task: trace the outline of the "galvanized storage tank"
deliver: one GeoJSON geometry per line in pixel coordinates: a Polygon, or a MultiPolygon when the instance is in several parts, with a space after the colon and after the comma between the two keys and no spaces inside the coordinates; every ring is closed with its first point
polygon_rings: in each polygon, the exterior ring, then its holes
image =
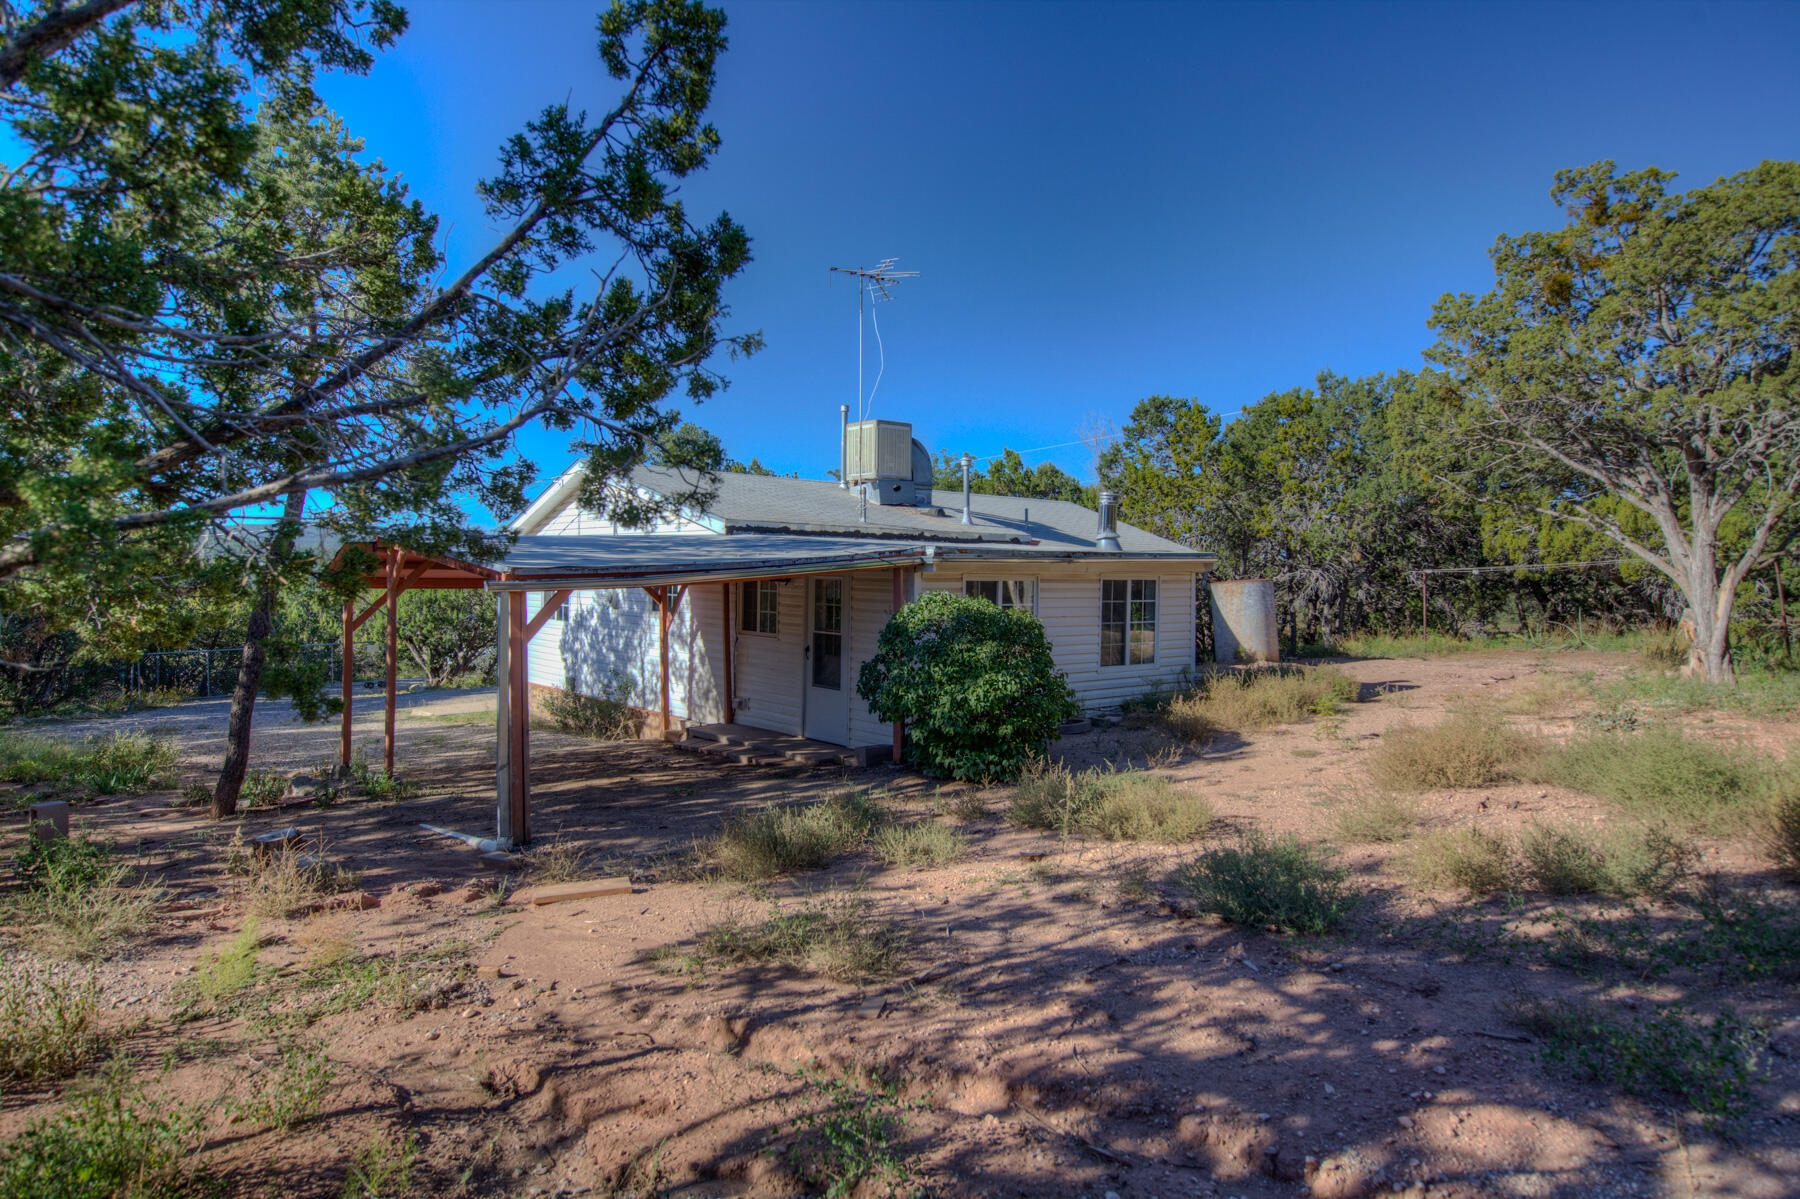
{"type": "Polygon", "coordinates": [[[1268,579],[1240,579],[1236,580],[1209,580],[1216,663],[1228,665],[1239,662],[1279,662],[1279,629],[1273,581],[1268,579]]]}

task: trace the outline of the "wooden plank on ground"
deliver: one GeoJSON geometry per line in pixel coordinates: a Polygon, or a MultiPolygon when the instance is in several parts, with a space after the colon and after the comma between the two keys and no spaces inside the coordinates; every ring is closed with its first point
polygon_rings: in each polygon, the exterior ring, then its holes
{"type": "Polygon", "coordinates": [[[520,896],[520,901],[533,906],[541,906],[557,902],[618,894],[628,894],[633,890],[629,877],[616,877],[534,887],[520,896]]]}

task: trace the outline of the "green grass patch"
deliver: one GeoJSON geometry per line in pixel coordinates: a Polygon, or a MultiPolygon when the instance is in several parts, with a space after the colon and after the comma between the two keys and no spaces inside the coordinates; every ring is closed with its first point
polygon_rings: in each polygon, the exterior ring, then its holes
{"type": "Polygon", "coordinates": [[[1727,887],[1712,879],[1700,879],[1666,894],[1654,910],[1634,904],[1615,912],[1565,914],[1556,919],[1549,956],[1559,964],[1592,972],[1623,971],[1636,978],[1658,979],[1682,972],[1710,976],[1725,984],[1771,979],[1800,980],[1800,909],[1792,901],[1745,889],[1727,887]]]}
{"type": "Polygon", "coordinates": [[[1762,667],[1752,664],[1739,664],[1736,669],[1736,685],[1722,686],[1668,672],[1665,668],[1634,669],[1595,685],[1599,697],[1609,704],[1677,713],[1708,712],[1730,712],[1759,717],[1774,717],[1800,712],[1800,670],[1762,667]]]}
{"type": "Polygon", "coordinates": [[[1357,899],[1346,887],[1346,874],[1324,850],[1289,836],[1272,840],[1259,833],[1249,833],[1238,844],[1209,851],[1175,873],[1174,884],[1191,896],[1198,910],[1215,914],[1232,923],[1293,933],[1322,934],[1342,923],[1357,899]]]}
{"type": "Polygon", "coordinates": [[[756,921],[732,916],[705,931],[692,951],[666,951],[651,956],[659,968],[672,972],[697,974],[712,966],[775,965],[848,983],[860,983],[893,976],[904,962],[907,937],[895,922],[876,916],[868,899],[849,895],[782,909],[777,905],[766,919],[756,921]]]}
{"type": "Polygon", "coordinates": [[[1505,839],[1472,827],[1437,830],[1416,843],[1406,861],[1408,872],[1421,886],[1442,890],[1461,890],[1477,897],[1511,890],[1515,880],[1515,869],[1511,847],[1505,839]]]}
{"type": "Polygon", "coordinates": [[[34,1086],[74,1075],[92,1063],[108,1042],[99,1025],[99,987],[92,974],[77,975],[61,970],[33,969],[17,963],[0,964],[0,1086],[34,1086]]]}
{"type": "Polygon", "coordinates": [[[886,816],[866,790],[845,790],[818,802],[774,805],[733,818],[699,850],[700,865],[730,880],[752,882],[826,865],[837,856],[862,847],[886,816]]]}
{"type": "Polygon", "coordinates": [[[1767,1038],[1764,1030],[1726,1011],[1707,1021],[1678,1005],[1666,1005],[1650,1015],[1620,1013],[1594,1003],[1559,1001],[1524,994],[1502,1007],[1503,1016],[1539,1041],[1538,1058],[1544,1064],[1580,1080],[1599,1083],[1651,1102],[1672,1103],[1701,1114],[1712,1125],[1730,1123],[1748,1112],[1758,1055],[1767,1038]]]}
{"type": "Polygon", "coordinates": [[[36,1119],[22,1133],[0,1147],[0,1196],[36,1199],[184,1199],[216,1193],[216,1187],[199,1160],[203,1123],[199,1109],[166,1096],[149,1096],[128,1082],[124,1066],[109,1072],[104,1085],[94,1093],[75,1098],[57,1113],[36,1119]]]}
{"type": "Polygon", "coordinates": [[[884,864],[892,868],[935,867],[945,865],[959,858],[967,847],[966,838],[955,829],[935,821],[926,821],[914,824],[884,826],[874,834],[871,844],[874,851],[884,864]]]}
{"type": "Polygon", "coordinates": [[[1421,726],[1402,724],[1386,732],[1369,758],[1370,775],[1379,787],[1404,792],[1489,786],[1522,777],[1541,752],[1540,741],[1511,728],[1498,713],[1485,710],[1468,710],[1452,714],[1435,725],[1421,726]]]}
{"type": "Polygon", "coordinates": [[[27,946],[47,957],[71,961],[91,961],[104,958],[147,929],[157,896],[150,889],[134,885],[128,865],[114,861],[107,846],[78,836],[42,842],[30,840],[13,859],[22,888],[9,899],[7,906],[27,946]]]}
{"type": "Polygon", "coordinates": [[[1113,841],[1145,841],[1170,844],[1192,841],[1203,836],[1215,820],[1214,808],[1203,797],[1176,789],[1166,777],[1146,772],[1094,768],[1075,772],[1065,766],[1040,763],[1027,771],[1016,786],[1007,817],[1015,824],[1058,832],[1065,836],[1086,835],[1113,841]]]}
{"type": "Polygon", "coordinates": [[[1377,790],[1336,806],[1333,818],[1333,827],[1338,838],[1349,843],[1393,843],[1403,841],[1412,835],[1422,819],[1422,810],[1412,799],[1377,790]]]}
{"type": "Polygon", "coordinates": [[[1534,777],[1607,800],[1621,811],[1648,820],[1673,821],[1694,829],[1716,832],[1735,832],[1754,822],[1770,805],[1785,796],[1800,796],[1800,766],[1773,763],[1754,751],[1690,738],[1672,730],[1655,728],[1636,733],[1605,733],[1576,737],[1559,751],[1544,756],[1533,769],[1534,777]]]}
{"type": "Polygon", "coordinates": [[[114,733],[75,742],[34,734],[0,729],[0,780],[21,784],[54,783],[60,789],[71,788],[97,794],[135,794],[161,784],[177,758],[169,740],[143,733],[114,733]]]}
{"type": "Polygon", "coordinates": [[[1200,740],[1221,731],[1250,732],[1335,714],[1357,696],[1357,684],[1339,669],[1329,666],[1279,666],[1271,665],[1214,674],[1194,690],[1176,696],[1161,705],[1160,722],[1170,733],[1187,740],[1200,740]]]}

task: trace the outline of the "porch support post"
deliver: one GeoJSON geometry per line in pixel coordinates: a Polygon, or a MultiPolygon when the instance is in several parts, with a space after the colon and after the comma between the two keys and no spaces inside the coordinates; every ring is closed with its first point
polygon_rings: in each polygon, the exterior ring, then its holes
{"type": "Polygon", "coordinates": [[[665,586],[656,589],[654,594],[659,608],[659,644],[661,733],[666,737],[672,723],[670,691],[669,631],[672,613],[669,588],[665,586]]]}
{"type": "Polygon", "coordinates": [[[353,621],[354,602],[347,598],[343,604],[343,617],[341,635],[342,664],[341,695],[343,708],[340,725],[340,765],[347,770],[350,764],[352,748],[352,725],[354,660],[353,621]]]}
{"type": "Polygon", "coordinates": [[[496,662],[496,840],[501,847],[510,848],[513,843],[511,712],[511,647],[508,632],[509,599],[507,593],[494,593],[496,604],[495,630],[496,662]]]}
{"type": "MultiPolygon", "coordinates": [[[[894,613],[897,614],[904,605],[904,572],[902,568],[895,568],[891,570],[892,582],[892,596],[894,613]]],[[[903,761],[904,721],[895,721],[892,727],[892,760],[897,765],[903,761]]]]}
{"type": "Polygon", "coordinates": [[[386,569],[386,591],[385,598],[386,614],[385,669],[384,746],[384,770],[389,778],[394,774],[397,671],[397,603],[399,592],[399,564],[401,551],[396,547],[389,551],[386,569]]]}
{"type": "Polygon", "coordinates": [[[721,696],[725,723],[732,723],[735,719],[735,708],[733,686],[733,638],[732,595],[735,584],[729,581],[721,584],[723,595],[723,628],[721,696]]]}
{"type": "Polygon", "coordinates": [[[508,793],[511,845],[516,848],[529,842],[529,696],[528,692],[526,618],[526,593],[518,591],[506,592],[507,689],[509,693],[508,766],[508,793]]]}

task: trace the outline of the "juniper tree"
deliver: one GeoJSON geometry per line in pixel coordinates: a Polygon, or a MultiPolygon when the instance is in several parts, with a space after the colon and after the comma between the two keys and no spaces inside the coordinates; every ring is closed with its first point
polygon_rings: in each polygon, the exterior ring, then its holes
{"type": "Polygon", "coordinates": [[[463,499],[503,512],[518,506],[533,469],[512,447],[515,433],[536,422],[565,433],[590,457],[590,504],[612,503],[602,483],[637,462],[677,421],[664,401],[679,389],[698,402],[723,384],[706,362],[717,350],[753,350],[756,338],[725,336],[720,288],[748,262],[748,237],[726,216],[695,224],[676,195],[679,179],[706,165],[719,140],[704,116],[724,35],[722,14],[686,0],[629,0],[599,16],[596,50],[620,95],[599,115],[552,104],[501,147],[497,171],[478,186],[495,239],[462,262],[444,261],[434,220],[319,101],[310,84],[319,68],[360,69],[405,26],[402,10],[381,0],[96,0],[75,10],[52,0],[11,19],[0,55],[0,101],[24,158],[0,170],[0,374],[11,418],[0,431],[0,577],[7,605],[92,615],[91,627],[122,645],[121,612],[150,627],[171,588],[212,584],[255,595],[216,813],[232,810],[244,759],[273,594],[304,563],[295,550],[302,512],[357,540],[378,535],[482,558],[496,547],[466,522],[463,499]],[[589,263],[594,285],[577,292],[550,278],[569,264],[589,263]],[[273,527],[254,531],[246,518],[280,513],[273,527]]]}
{"type": "Polygon", "coordinates": [[[1679,195],[1667,192],[1674,174],[1652,168],[1623,174],[1605,162],[1557,174],[1551,195],[1570,217],[1563,229],[1500,237],[1491,251],[1497,283],[1488,293],[1444,295],[1431,318],[1440,338],[1432,353],[1460,383],[1451,407],[1461,434],[1489,450],[1462,481],[1479,498],[1585,528],[1667,577],[1686,602],[1695,633],[1688,670],[1715,683],[1734,681],[1728,632],[1740,585],[1800,537],[1800,222],[1800,163],[1770,162],[1679,195]]]}

